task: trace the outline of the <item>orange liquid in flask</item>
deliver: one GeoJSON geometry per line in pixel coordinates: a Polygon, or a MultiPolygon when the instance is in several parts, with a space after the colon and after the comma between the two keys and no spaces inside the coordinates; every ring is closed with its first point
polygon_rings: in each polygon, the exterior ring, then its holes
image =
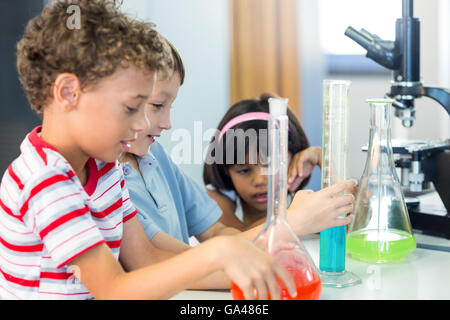
{"type": "MultiPolygon", "coordinates": [[[[268,125],[269,131],[269,146],[268,181],[268,195],[267,218],[266,223],[253,241],[256,246],[272,256],[285,267],[292,277],[297,290],[297,295],[293,297],[289,295],[288,291],[282,282],[277,279],[280,290],[280,299],[285,300],[308,300],[319,299],[321,294],[321,280],[313,263],[297,236],[292,230],[286,220],[287,196],[288,130],[289,126],[287,112],[287,99],[279,98],[271,98],[269,101],[270,117],[268,125]]],[[[236,300],[245,300],[244,292],[232,281],[231,286],[232,297],[236,300]]]]}
{"type": "MultiPolygon", "coordinates": [[[[291,275],[293,279],[296,286],[297,292],[297,297],[291,297],[288,292],[285,286],[278,280],[279,285],[281,290],[280,295],[280,300],[318,300],[321,295],[321,281],[319,276],[315,274],[312,274],[313,277],[310,281],[305,271],[299,270],[287,269],[291,275]]],[[[246,300],[242,291],[235,283],[231,282],[231,293],[234,300],[246,300]]],[[[269,295],[267,300],[271,300],[270,295],[269,295]]]]}

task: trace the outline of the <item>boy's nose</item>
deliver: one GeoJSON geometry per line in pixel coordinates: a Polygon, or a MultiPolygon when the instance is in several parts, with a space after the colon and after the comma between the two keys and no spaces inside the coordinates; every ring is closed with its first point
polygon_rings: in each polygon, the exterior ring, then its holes
{"type": "Polygon", "coordinates": [[[170,130],[172,127],[170,115],[170,108],[167,108],[167,109],[163,116],[160,120],[161,120],[159,126],[162,129],[166,130],[170,130]]]}
{"type": "Polygon", "coordinates": [[[170,130],[172,127],[171,123],[170,118],[169,119],[160,123],[160,128],[166,130],[170,130]]]}
{"type": "Polygon", "coordinates": [[[150,119],[145,115],[140,114],[133,122],[131,129],[135,132],[140,132],[146,130],[150,128],[150,119]]]}
{"type": "Polygon", "coordinates": [[[138,132],[149,129],[151,125],[150,123],[150,119],[146,111],[148,109],[144,108],[143,109],[143,113],[138,115],[138,116],[134,122],[132,127],[133,131],[138,132]]]}

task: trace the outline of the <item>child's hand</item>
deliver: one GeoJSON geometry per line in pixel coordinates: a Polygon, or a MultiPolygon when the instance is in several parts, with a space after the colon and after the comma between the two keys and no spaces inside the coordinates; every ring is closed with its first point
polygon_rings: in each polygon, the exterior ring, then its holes
{"type": "Polygon", "coordinates": [[[258,300],[266,300],[269,293],[272,300],[280,300],[280,288],[276,280],[277,277],[286,287],[292,297],[297,296],[295,284],[289,272],[272,257],[261,250],[248,241],[238,237],[228,236],[222,236],[221,244],[217,249],[221,257],[224,271],[233,282],[242,290],[246,300],[258,298],[258,300]]]}
{"type": "Polygon", "coordinates": [[[315,192],[308,190],[301,190],[296,193],[287,213],[288,221],[295,233],[299,236],[318,232],[332,227],[345,225],[349,223],[353,220],[353,215],[348,215],[353,209],[354,196],[351,194],[343,195],[344,191],[352,189],[356,186],[356,180],[347,180],[315,192]]]}
{"type": "Polygon", "coordinates": [[[321,161],[322,151],[320,147],[310,147],[294,155],[290,163],[288,173],[288,188],[290,192],[294,192],[296,190],[303,180],[307,178],[312,172],[315,166],[317,165],[321,166],[321,161]]]}

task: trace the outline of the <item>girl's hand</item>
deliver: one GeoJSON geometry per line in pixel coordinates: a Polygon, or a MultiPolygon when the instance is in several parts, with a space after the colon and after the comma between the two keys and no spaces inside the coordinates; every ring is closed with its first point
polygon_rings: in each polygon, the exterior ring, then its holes
{"type": "Polygon", "coordinates": [[[272,300],[280,300],[280,288],[276,280],[277,277],[286,287],[290,295],[294,298],[297,294],[295,284],[289,272],[272,257],[261,250],[248,241],[238,237],[228,236],[215,237],[217,239],[221,238],[221,243],[216,249],[224,271],[233,282],[242,290],[246,300],[251,300],[257,298],[260,300],[266,300],[269,294],[272,300]]]}
{"type": "Polygon", "coordinates": [[[317,165],[321,166],[322,151],[320,147],[310,147],[294,155],[294,156],[290,162],[288,173],[288,188],[290,192],[294,192],[296,190],[303,180],[307,178],[312,172],[315,166],[317,165]]]}
{"type": "Polygon", "coordinates": [[[343,195],[344,191],[349,191],[357,185],[357,180],[347,180],[315,192],[308,190],[301,190],[296,193],[292,202],[287,212],[288,221],[295,233],[299,236],[307,234],[314,233],[333,227],[345,225],[349,223],[353,220],[353,215],[349,214],[353,211],[354,194],[349,194],[343,195]]]}

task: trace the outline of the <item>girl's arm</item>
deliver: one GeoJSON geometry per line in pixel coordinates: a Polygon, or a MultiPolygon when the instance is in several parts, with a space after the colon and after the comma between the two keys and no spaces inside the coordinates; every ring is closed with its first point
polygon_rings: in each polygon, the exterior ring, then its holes
{"type": "Polygon", "coordinates": [[[315,166],[318,165],[321,169],[322,161],[322,151],[320,147],[309,147],[294,155],[289,165],[288,174],[288,178],[289,190],[292,192],[296,190],[303,180],[310,176],[315,166]]]}
{"type": "MultiPolygon", "coordinates": [[[[345,225],[350,223],[354,216],[350,214],[353,209],[354,196],[350,194],[343,195],[344,191],[348,191],[354,189],[357,183],[356,180],[346,180],[316,192],[309,190],[301,190],[296,193],[292,202],[287,211],[287,219],[294,232],[299,236],[318,232],[332,227],[345,225]],[[344,215],[348,215],[345,217],[340,217],[344,215]]],[[[261,223],[260,225],[238,234],[237,236],[250,240],[255,238],[263,226],[261,223]]],[[[216,235],[220,235],[222,231],[217,226],[216,235]]]]}
{"type": "Polygon", "coordinates": [[[236,204],[229,198],[221,194],[217,191],[213,190],[207,190],[208,195],[217,202],[217,203],[222,210],[222,215],[219,221],[225,225],[236,229],[240,231],[244,231],[246,229],[245,225],[235,216],[236,204]]]}

